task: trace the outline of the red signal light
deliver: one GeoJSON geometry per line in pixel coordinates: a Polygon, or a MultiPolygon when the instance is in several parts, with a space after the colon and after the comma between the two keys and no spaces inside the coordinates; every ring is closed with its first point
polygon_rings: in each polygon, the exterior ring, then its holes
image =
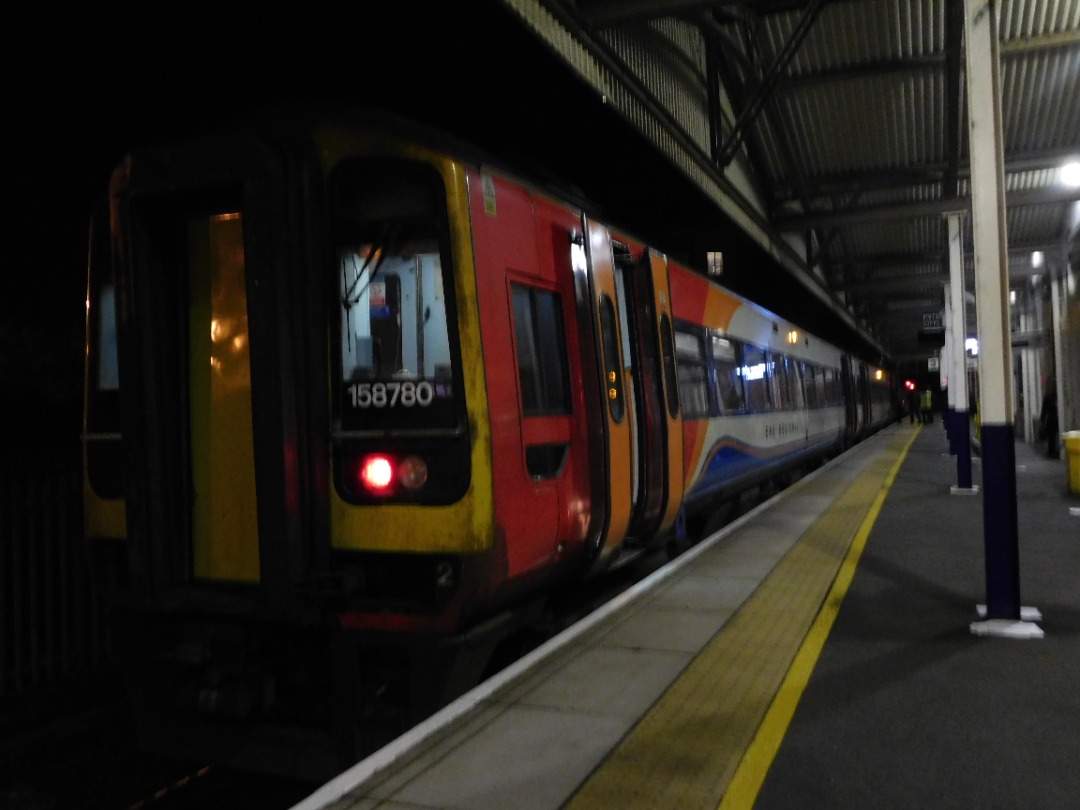
{"type": "Polygon", "coordinates": [[[374,494],[378,495],[387,494],[392,487],[394,476],[394,466],[390,457],[382,454],[367,456],[362,460],[359,471],[359,478],[364,487],[374,494]]]}
{"type": "Polygon", "coordinates": [[[914,382],[911,380],[905,380],[904,387],[908,390],[915,390],[916,387],[914,382]]]}

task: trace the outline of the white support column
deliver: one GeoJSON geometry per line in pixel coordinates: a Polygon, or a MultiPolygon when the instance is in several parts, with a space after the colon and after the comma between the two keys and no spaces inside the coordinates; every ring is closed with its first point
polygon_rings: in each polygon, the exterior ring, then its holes
{"type": "Polygon", "coordinates": [[[951,348],[950,390],[954,408],[952,428],[954,452],[957,458],[957,485],[952,488],[952,494],[976,494],[979,487],[972,485],[970,437],[970,416],[968,410],[968,401],[965,344],[967,331],[963,265],[963,251],[960,214],[949,214],[948,219],[949,259],[949,286],[947,290],[947,308],[952,333],[951,348]]]}
{"type": "Polygon", "coordinates": [[[941,352],[941,368],[940,375],[942,383],[946,388],[946,405],[949,410],[954,409],[956,404],[954,390],[952,382],[954,377],[954,330],[952,320],[953,313],[950,287],[946,285],[944,289],[944,297],[945,301],[943,314],[944,336],[944,342],[941,352]]]}
{"type": "Polygon", "coordinates": [[[963,266],[963,251],[960,214],[949,214],[948,219],[949,261],[949,286],[951,309],[951,319],[953,339],[951,376],[955,396],[954,403],[957,410],[968,411],[965,341],[967,334],[965,313],[966,311],[963,266]]]}
{"type": "Polygon", "coordinates": [[[976,293],[980,347],[981,425],[984,500],[983,505],[987,595],[986,618],[969,625],[973,634],[1027,638],[1043,636],[1040,627],[1022,619],[1020,602],[1011,347],[1009,321],[1003,154],[1001,139],[1001,103],[996,4],[993,0],[965,0],[965,49],[971,171],[976,293]]]}
{"type": "MultiPolygon", "coordinates": [[[[1041,391],[1039,383],[1038,361],[1035,352],[1025,348],[1017,349],[1021,364],[1021,393],[1024,409],[1021,415],[1023,421],[1019,424],[1017,435],[1026,442],[1033,443],[1037,437],[1032,433],[1033,419],[1038,418],[1041,399],[1041,391]]],[[[1030,312],[1020,312],[1019,319],[1019,327],[1021,332],[1030,334],[1034,329],[1030,312]]]]}
{"type": "MultiPolygon", "coordinates": [[[[1065,400],[1066,382],[1063,341],[1062,337],[1065,323],[1062,291],[1064,276],[1059,262],[1048,258],[1047,263],[1051,292],[1051,306],[1050,325],[1054,350],[1054,365],[1053,372],[1055,376],[1057,395],[1057,412],[1059,416],[1059,433],[1067,431],[1064,419],[1066,412],[1065,400]]],[[[1068,461],[1064,446],[1059,449],[1060,456],[1068,461]]]]}
{"type": "Polygon", "coordinates": [[[1013,426],[1013,412],[1010,331],[1008,302],[1007,251],[1002,147],[1000,141],[1000,85],[995,1],[991,0],[966,0],[966,40],[968,98],[970,113],[971,173],[976,295],[980,344],[979,361],[983,398],[983,424],[1013,426]]]}

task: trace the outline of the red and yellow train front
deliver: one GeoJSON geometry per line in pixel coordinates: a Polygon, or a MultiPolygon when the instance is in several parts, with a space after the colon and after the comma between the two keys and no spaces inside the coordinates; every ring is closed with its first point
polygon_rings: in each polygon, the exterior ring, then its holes
{"type": "Polygon", "coordinates": [[[332,484],[330,494],[331,569],[344,586],[341,622],[346,629],[397,632],[453,632],[502,576],[504,567],[494,540],[490,436],[479,325],[475,313],[476,290],[462,172],[458,165],[430,154],[365,153],[358,144],[331,142],[328,153],[328,212],[335,277],[332,294],[330,391],[332,484]]]}
{"type": "Polygon", "coordinates": [[[331,384],[333,485],[330,496],[332,570],[351,586],[339,620],[345,629],[408,634],[483,632],[487,620],[500,633],[560,565],[582,549],[588,527],[586,426],[571,380],[581,378],[569,346],[577,343],[569,238],[561,244],[561,259],[543,239],[553,226],[568,232],[580,218],[550,206],[539,213],[530,195],[518,186],[423,149],[403,148],[399,153],[351,157],[355,144],[333,143],[344,155],[329,172],[328,192],[336,281],[333,299],[331,384]]]}

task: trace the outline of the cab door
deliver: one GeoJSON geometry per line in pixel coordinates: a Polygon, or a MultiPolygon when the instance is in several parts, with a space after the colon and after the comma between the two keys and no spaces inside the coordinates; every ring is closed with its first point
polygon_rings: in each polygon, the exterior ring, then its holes
{"type": "Polygon", "coordinates": [[[575,277],[569,245],[580,222],[578,213],[495,173],[484,173],[471,184],[471,207],[479,314],[484,338],[482,347],[492,438],[491,454],[495,523],[507,538],[506,559],[509,576],[545,568],[553,562],[577,556],[594,537],[590,454],[593,438],[578,381],[584,378],[575,308],[575,277]]]}

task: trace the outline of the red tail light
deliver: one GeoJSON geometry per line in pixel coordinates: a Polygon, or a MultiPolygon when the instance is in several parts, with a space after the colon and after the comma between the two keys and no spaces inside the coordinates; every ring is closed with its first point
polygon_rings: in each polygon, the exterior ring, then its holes
{"type": "Polygon", "coordinates": [[[392,489],[394,481],[394,465],[392,459],[385,455],[372,455],[365,458],[361,463],[359,472],[360,480],[364,487],[373,494],[388,494],[392,489]]]}
{"type": "Polygon", "coordinates": [[[361,460],[358,470],[359,483],[372,495],[381,496],[391,495],[399,487],[411,493],[419,492],[428,481],[428,470],[426,462],[418,456],[410,455],[399,461],[392,456],[385,454],[371,454],[361,460]]]}

